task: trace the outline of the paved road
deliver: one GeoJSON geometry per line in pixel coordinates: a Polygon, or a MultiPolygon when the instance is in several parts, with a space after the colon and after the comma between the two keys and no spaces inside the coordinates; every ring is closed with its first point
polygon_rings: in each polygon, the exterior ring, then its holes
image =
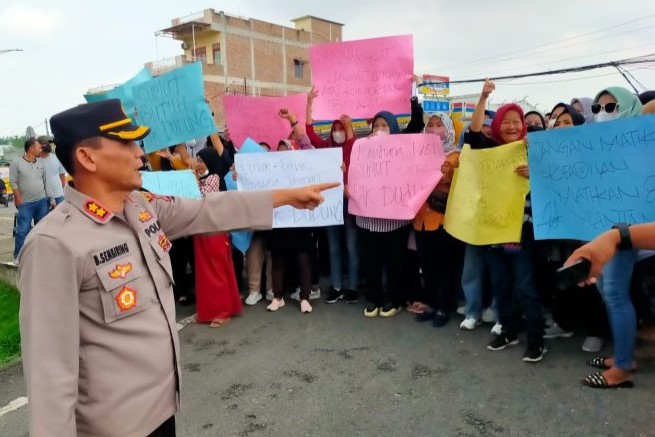
{"type": "Polygon", "coordinates": [[[0,204],[0,262],[8,262],[13,260],[14,240],[13,236],[12,236],[14,216],[16,212],[16,209],[11,202],[9,206],[10,207],[6,208],[0,204]]]}
{"type": "MultiPolygon", "coordinates": [[[[584,364],[590,356],[579,350],[582,341],[579,337],[548,343],[551,351],[541,364],[531,365],[521,362],[523,344],[505,351],[493,352],[485,350],[489,325],[474,332],[461,332],[455,322],[440,330],[414,322],[407,312],[392,319],[366,319],[362,316],[363,304],[349,305],[316,303],[313,315],[301,315],[295,305],[289,304],[277,313],[266,313],[262,302],[225,326],[214,330],[202,325],[191,325],[180,332],[183,361],[183,411],[177,416],[179,436],[272,436],[419,435],[473,437],[528,436],[655,436],[652,420],[655,404],[653,367],[645,368],[634,376],[638,387],[630,390],[600,391],[582,387],[578,381],[592,370],[584,364]]],[[[0,408],[25,393],[20,368],[16,366],[0,371],[0,408]]],[[[0,436],[26,436],[26,407],[0,417],[0,436]]],[[[186,308],[180,317],[188,315],[190,310],[186,308]]]]}

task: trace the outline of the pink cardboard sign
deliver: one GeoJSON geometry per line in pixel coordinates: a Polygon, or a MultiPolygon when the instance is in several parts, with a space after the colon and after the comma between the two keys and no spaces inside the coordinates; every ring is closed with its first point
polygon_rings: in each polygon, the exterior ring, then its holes
{"type": "Polygon", "coordinates": [[[248,136],[258,143],[267,142],[273,150],[277,149],[278,142],[282,139],[287,139],[292,130],[288,120],[278,117],[278,110],[282,108],[288,108],[293,115],[297,117],[299,123],[306,123],[306,110],[307,94],[302,93],[279,97],[253,97],[237,95],[224,95],[222,99],[226,118],[226,122],[233,143],[239,148],[248,136]]]}
{"type": "Polygon", "coordinates": [[[397,114],[410,112],[410,102],[413,78],[413,37],[408,35],[324,44],[311,46],[309,56],[313,83],[319,94],[313,105],[313,117],[318,120],[329,120],[338,119],[343,113],[355,118],[371,118],[378,112],[384,110],[397,114]]]}
{"type": "Polygon", "coordinates": [[[417,134],[405,135],[394,135],[376,136],[357,140],[353,148],[348,174],[349,213],[359,216],[392,219],[413,219],[437,184],[442,176],[441,167],[445,159],[441,139],[435,134],[417,134]]]}

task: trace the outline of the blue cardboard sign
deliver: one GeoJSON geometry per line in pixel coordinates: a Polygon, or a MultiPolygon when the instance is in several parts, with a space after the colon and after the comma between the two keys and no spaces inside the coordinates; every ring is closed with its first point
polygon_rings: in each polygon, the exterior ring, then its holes
{"type": "Polygon", "coordinates": [[[153,77],[148,68],[143,68],[138,74],[124,83],[106,92],[97,94],[88,94],[84,96],[88,103],[117,98],[121,100],[122,106],[130,118],[135,121],[136,119],[135,114],[137,113],[136,104],[134,100],[133,90],[135,86],[148,81],[153,77]]]}
{"type": "Polygon", "coordinates": [[[142,172],[142,187],[155,194],[167,196],[173,196],[197,199],[201,199],[202,197],[195,174],[190,170],[183,170],[179,171],[170,171],[142,172]]]}
{"type": "Polygon", "coordinates": [[[528,134],[528,149],[535,238],[540,239],[571,239],[589,241],[608,230],[616,223],[627,223],[634,224],[655,221],[655,114],[607,122],[532,133],[528,134]]]}

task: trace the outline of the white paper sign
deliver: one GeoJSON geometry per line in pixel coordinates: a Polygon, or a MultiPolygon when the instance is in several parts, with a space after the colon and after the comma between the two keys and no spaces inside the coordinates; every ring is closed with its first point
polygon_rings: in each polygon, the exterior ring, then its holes
{"type": "MultiPolygon", "coordinates": [[[[322,183],[343,182],[343,173],[341,169],[342,159],[342,152],[340,148],[331,149],[275,152],[252,154],[235,154],[235,161],[236,170],[238,175],[237,184],[238,190],[247,191],[256,191],[300,187],[322,183]]],[[[343,224],[343,184],[338,187],[322,192],[326,201],[313,211],[295,209],[289,206],[274,209],[273,228],[316,227],[339,225],[343,224]]]]}

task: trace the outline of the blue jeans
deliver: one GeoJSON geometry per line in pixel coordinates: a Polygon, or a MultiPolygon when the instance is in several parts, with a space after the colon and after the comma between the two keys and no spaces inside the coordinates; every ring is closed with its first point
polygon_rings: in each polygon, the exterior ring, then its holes
{"type": "Polygon", "coordinates": [[[55,199],[56,205],[58,205],[62,203],[65,199],[65,197],[63,196],[59,196],[61,197],[56,197],[55,199]]]}
{"type": "Polygon", "coordinates": [[[480,320],[483,309],[483,293],[485,269],[485,253],[489,248],[486,246],[478,246],[466,244],[464,262],[462,277],[462,286],[466,302],[466,316],[480,320]]]}
{"type": "Polygon", "coordinates": [[[526,319],[528,343],[533,346],[544,346],[544,341],[543,337],[544,329],[543,310],[535,283],[533,258],[532,241],[524,238],[521,243],[521,249],[515,252],[507,252],[501,248],[489,248],[485,254],[485,264],[489,272],[496,305],[496,310],[498,321],[502,326],[503,332],[511,336],[517,335],[517,321],[513,314],[512,301],[513,293],[517,296],[522,304],[526,319]]]}
{"type": "Polygon", "coordinates": [[[18,257],[18,255],[24,244],[26,238],[31,228],[32,220],[35,225],[49,213],[49,202],[47,198],[44,198],[33,202],[26,202],[18,207],[17,224],[14,253],[13,254],[14,258],[18,257]]]}
{"type": "Polygon", "coordinates": [[[617,251],[616,255],[607,263],[603,270],[603,274],[597,284],[599,290],[604,300],[610,323],[614,344],[614,358],[615,366],[623,370],[629,371],[632,365],[636,334],[636,317],[630,294],[630,284],[635,263],[638,256],[638,251],[634,250],[617,251]]]}
{"type": "Polygon", "coordinates": [[[348,265],[348,279],[345,288],[348,289],[356,290],[359,284],[359,253],[358,230],[355,221],[355,217],[347,213],[347,201],[344,201],[344,225],[327,227],[327,234],[330,258],[330,277],[331,285],[336,288],[341,289],[343,272],[342,273],[343,260],[347,255],[348,265]]]}

